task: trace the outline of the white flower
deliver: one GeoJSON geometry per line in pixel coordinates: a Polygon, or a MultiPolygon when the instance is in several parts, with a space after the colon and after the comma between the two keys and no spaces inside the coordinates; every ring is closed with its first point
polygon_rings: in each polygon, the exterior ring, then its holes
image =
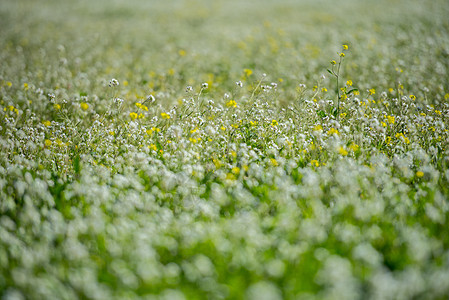
{"type": "Polygon", "coordinates": [[[112,79],[111,79],[109,83],[109,87],[111,87],[118,86],[119,84],[118,80],[114,78],[112,79]]]}

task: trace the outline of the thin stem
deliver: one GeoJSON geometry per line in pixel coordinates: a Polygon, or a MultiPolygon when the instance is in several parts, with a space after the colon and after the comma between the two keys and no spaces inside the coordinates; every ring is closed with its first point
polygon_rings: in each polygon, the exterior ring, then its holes
{"type": "Polygon", "coordinates": [[[264,76],[262,76],[262,77],[259,81],[257,86],[256,87],[253,91],[251,96],[249,100],[250,103],[253,98],[255,93],[255,92],[259,87],[260,86],[262,81],[264,80],[262,79],[266,77],[264,76]]]}

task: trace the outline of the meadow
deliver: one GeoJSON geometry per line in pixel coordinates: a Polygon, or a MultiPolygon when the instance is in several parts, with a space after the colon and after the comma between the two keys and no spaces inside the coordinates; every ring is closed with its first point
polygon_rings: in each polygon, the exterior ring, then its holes
{"type": "Polygon", "coordinates": [[[18,0],[0,2],[0,299],[336,299],[447,299],[449,292],[449,11],[447,0],[373,1],[365,0],[239,1],[235,0],[97,1],[18,0]]]}

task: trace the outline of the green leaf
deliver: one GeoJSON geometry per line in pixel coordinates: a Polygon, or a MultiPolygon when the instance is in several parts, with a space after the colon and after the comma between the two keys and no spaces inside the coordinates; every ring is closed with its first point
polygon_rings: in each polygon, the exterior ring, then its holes
{"type": "Polygon", "coordinates": [[[352,92],[359,91],[357,90],[359,89],[355,88],[353,89],[352,89],[346,92],[347,95],[351,94],[352,92]]]}
{"type": "Polygon", "coordinates": [[[326,113],[322,110],[318,110],[317,113],[318,116],[322,118],[325,118],[326,117],[326,113]]]}
{"type": "Polygon", "coordinates": [[[335,117],[337,117],[338,113],[338,108],[334,108],[332,111],[332,115],[335,117]]]}
{"type": "Polygon", "coordinates": [[[335,76],[334,72],[329,69],[327,69],[328,72],[334,76],[335,76]]]}

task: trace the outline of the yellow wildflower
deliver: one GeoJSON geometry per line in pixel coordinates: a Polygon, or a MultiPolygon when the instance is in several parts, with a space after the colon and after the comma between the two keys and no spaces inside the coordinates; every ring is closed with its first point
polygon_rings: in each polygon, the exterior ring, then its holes
{"type": "Polygon", "coordinates": [[[318,124],[320,125],[316,125],[314,128],[314,131],[322,131],[323,129],[322,125],[318,124]]]}
{"type": "Polygon", "coordinates": [[[344,156],[348,155],[348,151],[341,146],[340,146],[338,150],[341,155],[344,156]]]}
{"type": "Polygon", "coordinates": [[[80,104],[81,109],[85,111],[89,108],[89,105],[87,103],[83,102],[80,104]]]}
{"type": "Polygon", "coordinates": [[[248,77],[254,72],[250,69],[245,69],[243,70],[246,76],[247,77],[248,77]]]}
{"type": "Polygon", "coordinates": [[[359,146],[357,144],[353,143],[348,147],[354,152],[355,152],[359,150],[359,146]]]}
{"type": "Polygon", "coordinates": [[[338,130],[334,128],[330,128],[327,133],[329,135],[337,134],[337,135],[339,134],[338,130]]]}
{"type": "Polygon", "coordinates": [[[237,105],[236,101],[232,100],[229,100],[226,104],[227,107],[235,107],[233,108],[237,107],[237,105]]]}
{"type": "Polygon", "coordinates": [[[395,117],[393,116],[388,116],[390,115],[386,116],[387,121],[391,124],[394,124],[395,122],[395,117]]]}

